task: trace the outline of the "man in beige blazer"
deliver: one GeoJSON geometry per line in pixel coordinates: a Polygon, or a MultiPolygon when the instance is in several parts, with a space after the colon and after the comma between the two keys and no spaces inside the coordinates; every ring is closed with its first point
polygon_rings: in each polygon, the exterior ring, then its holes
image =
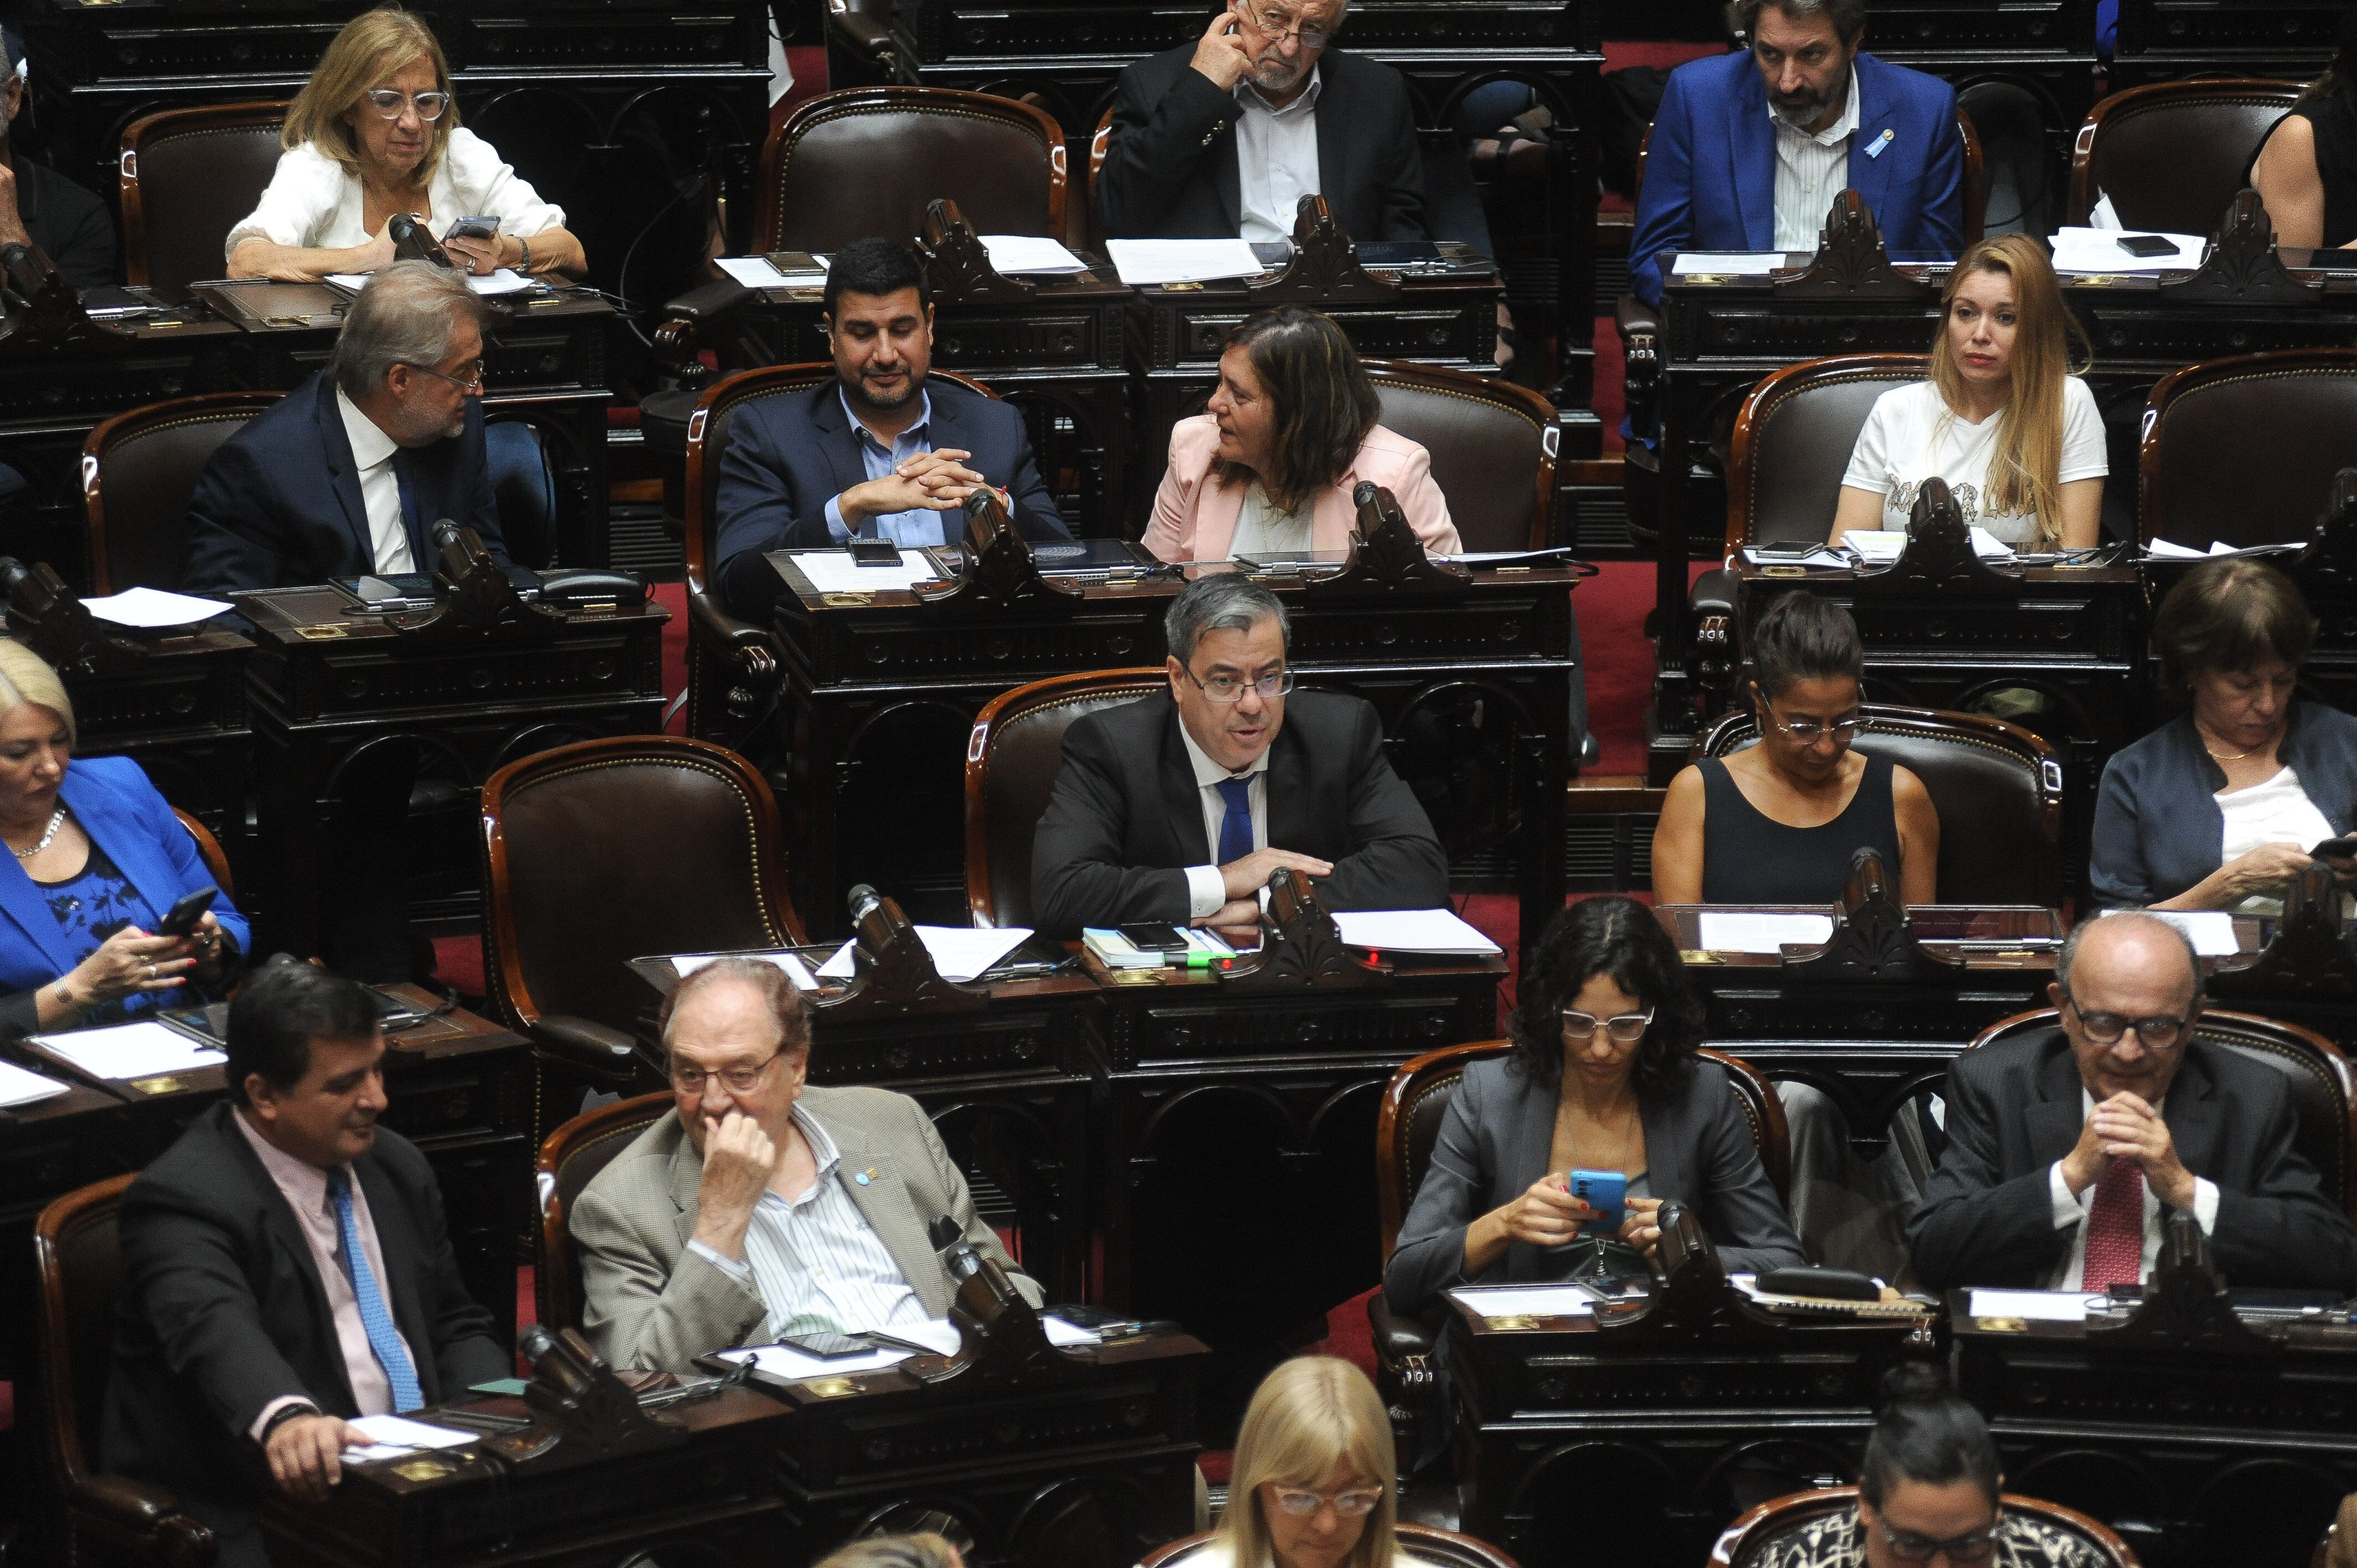
{"type": "Polygon", "coordinates": [[[1040,1288],[1009,1262],[993,1232],[977,1219],[966,1185],[921,1107],[909,1097],[873,1088],[808,1088],[809,1021],[791,983],[777,967],[751,960],[721,960],[682,980],[664,1005],[662,1025],[676,1104],[587,1186],[568,1220],[585,1279],[584,1328],[603,1357],[617,1368],[685,1371],[699,1354],[802,1333],[889,1330],[947,1316],[954,1285],[926,1232],[935,1217],[951,1216],[968,1242],[1000,1263],[1026,1299],[1039,1304],[1040,1288]]]}

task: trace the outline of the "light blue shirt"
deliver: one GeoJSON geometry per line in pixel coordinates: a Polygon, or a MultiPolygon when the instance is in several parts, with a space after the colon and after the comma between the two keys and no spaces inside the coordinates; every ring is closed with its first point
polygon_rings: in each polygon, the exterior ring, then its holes
{"type": "MultiPolygon", "coordinates": [[[[858,419],[839,386],[837,391],[859,449],[866,480],[888,478],[901,463],[932,449],[930,435],[931,407],[929,392],[920,392],[921,412],[920,419],[896,438],[888,448],[858,419]]],[[[870,520],[860,536],[887,538],[909,549],[951,543],[944,520],[963,514],[915,509],[897,513],[880,514],[870,520]]],[[[832,540],[840,544],[853,536],[843,515],[838,496],[828,500],[824,514],[832,540]]]]}

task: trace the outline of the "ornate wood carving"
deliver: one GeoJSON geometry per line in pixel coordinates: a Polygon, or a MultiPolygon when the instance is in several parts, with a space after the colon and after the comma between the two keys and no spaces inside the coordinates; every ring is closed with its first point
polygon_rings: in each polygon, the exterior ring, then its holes
{"type": "Polygon", "coordinates": [[[2183,1211],[2170,1212],[2152,1279],[2145,1289],[2144,1300],[2126,1322],[2112,1327],[2090,1327],[2085,1335],[2089,1343],[2160,1348],[2180,1352],[2252,1354],[2273,1354],[2277,1347],[2245,1326],[2235,1313],[2225,1283],[2212,1263],[2208,1242],[2195,1216],[2183,1211]]]}
{"type": "Polygon", "coordinates": [[[1860,598],[1932,596],[2019,598],[2024,585],[2020,575],[1996,572],[1979,558],[1973,546],[1971,529],[1946,482],[1934,476],[1924,480],[1910,515],[1909,540],[1899,559],[1887,568],[1857,573],[1852,590],[1860,598]]]}
{"type": "Polygon", "coordinates": [[[29,647],[61,673],[113,674],[124,673],[146,660],[145,646],[97,620],[48,565],[40,562],[28,568],[12,558],[0,557],[0,588],[5,591],[8,634],[29,647]]]}
{"type": "Polygon", "coordinates": [[[1293,237],[1295,250],[1286,267],[1271,281],[1247,289],[1254,308],[1294,303],[1323,306],[1338,304],[1397,302],[1401,288],[1374,277],[1358,263],[1353,239],[1341,230],[1325,196],[1313,194],[1300,198],[1293,237]]]}
{"type": "Polygon", "coordinates": [[[929,202],[918,246],[926,260],[929,283],[937,304],[1022,303],[1036,294],[1036,285],[1000,274],[991,263],[985,244],[952,199],[941,198],[929,202]]]}
{"type": "Polygon", "coordinates": [[[1915,939],[1899,888],[1875,850],[1862,847],[1855,854],[1834,930],[1822,953],[1786,965],[1785,973],[1792,980],[1821,980],[1851,983],[1866,981],[1911,981],[1941,977],[1963,978],[1966,967],[1962,961],[1939,958],[1926,951],[1915,939]]]}
{"type": "Polygon", "coordinates": [[[858,943],[856,963],[861,959],[854,984],[846,993],[830,1000],[805,999],[813,1016],[844,1022],[983,1011],[990,1004],[986,991],[950,983],[941,975],[920,937],[894,899],[880,898],[853,920],[858,943]]]}
{"type": "Polygon", "coordinates": [[[522,641],[546,641],[557,637],[567,622],[563,613],[522,599],[505,568],[494,560],[474,531],[444,521],[435,526],[442,558],[434,578],[435,608],[412,616],[388,616],[386,622],[409,645],[432,648],[476,644],[488,635],[522,641]]]}
{"type": "Polygon", "coordinates": [[[1818,250],[1808,267],[1796,275],[1778,280],[1773,286],[1784,297],[1879,298],[1921,300],[1937,297],[1930,285],[1898,272],[1890,263],[1878,225],[1859,192],[1847,188],[1836,195],[1820,235],[1818,250]]]}
{"type": "Polygon", "coordinates": [[[523,1398],[538,1420],[533,1431],[513,1434],[512,1443],[532,1442],[528,1451],[509,1453],[510,1457],[526,1461],[544,1455],[566,1465],[671,1448],[685,1441],[685,1430],[651,1418],[639,1405],[636,1398],[577,1330],[567,1328],[554,1336],[533,1326],[522,1334],[522,1349],[535,1369],[523,1398]]]}
{"type": "Polygon", "coordinates": [[[1390,969],[1356,959],[1342,943],[1331,916],[1324,910],[1308,879],[1282,868],[1272,878],[1260,953],[1221,975],[1222,988],[1247,993],[1295,991],[1361,989],[1389,983],[1390,969]]]}
{"type": "Polygon", "coordinates": [[[1369,594],[1458,596],[1469,590],[1474,581],[1470,571],[1459,564],[1430,559],[1391,491],[1362,480],[1353,493],[1358,510],[1350,558],[1341,573],[1305,580],[1304,597],[1309,602],[1369,594]]]}
{"type": "Polygon", "coordinates": [[[91,319],[80,302],[79,293],[36,244],[0,246],[0,273],[5,273],[5,282],[24,302],[23,311],[8,310],[9,326],[46,347],[83,349],[128,346],[121,335],[104,330],[91,319]]]}
{"type": "Polygon", "coordinates": [[[2235,968],[2220,968],[2213,976],[2210,989],[2217,995],[2280,994],[2346,996],[2357,993],[2357,954],[2341,934],[2341,891],[2330,866],[2320,862],[2310,865],[2287,889],[2283,914],[2273,939],[2253,962],[2235,968]]]}
{"type": "Polygon", "coordinates": [[[1069,579],[1041,576],[1031,546],[1013,522],[996,491],[982,488],[963,503],[968,530],[966,570],[951,582],[938,585],[919,585],[910,591],[927,604],[957,603],[973,609],[1077,609],[1085,599],[1084,590],[1069,579]]]}
{"type": "Polygon", "coordinates": [[[2220,228],[2213,232],[2211,256],[2188,278],[2158,285],[2164,299],[2220,303],[2313,306],[2322,302],[2323,280],[2297,280],[2283,264],[2276,247],[2272,222],[2256,190],[2245,188],[2235,196],[2220,228]]]}

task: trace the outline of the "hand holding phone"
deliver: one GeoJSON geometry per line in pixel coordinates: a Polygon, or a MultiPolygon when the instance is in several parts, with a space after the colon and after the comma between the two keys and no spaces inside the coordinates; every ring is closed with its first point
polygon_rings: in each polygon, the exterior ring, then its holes
{"type": "Polygon", "coordinates": [[[2324,841],[2316,845],[2309,853],[2312,858],[2325,858],[2344,859],[2357,856],[2357,836],[2341,836],[2324,841]]]}
{"type": "Polygon", "coordinates": [[[1616,1235],[1626,1217],[1626,1176],[1623,1172],[1575,1169],[1566,1173],[1566,1186],[1570,1195],[1587,1204],[1598,1217],[1591,1222],[1593,1230],[1601,1235],[1616,1235]]]}
{"type": "Polygon", "coordinates": [[[1242,38],[1239,16],[1230,8],[1216,13],[1197,45],[1189,67],[1211,81],[1222,92],[1231,91],[1250,68],[1252,61],[1242,38]]]}
{"type": "Polygon", "coordinates": [[[209,885],[188,893],[175,902],[157,924],[156,935],[185,939],[193,935],[199,923],[219,897],[219,888],[209,885]]]}

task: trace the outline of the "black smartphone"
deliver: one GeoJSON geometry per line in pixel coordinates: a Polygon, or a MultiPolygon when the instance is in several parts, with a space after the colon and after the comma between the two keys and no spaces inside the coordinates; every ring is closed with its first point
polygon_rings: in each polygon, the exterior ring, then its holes
{"type": "Polygon", "coordinates": [[[2132,255],[2139,257],[2152,257],[2176,254],[2176,242],[2159,235],[2123,235],[2115,242],[2120,249],[2132,255]]]}
{"type": "Polygon", "coordinates": [[[158,923],[156,935],[185,938],[192,934],[200,919],[219,897],[219,888],[209,885],[187,894],[175,902],[158,923]]]}
{"type": "Polygon", "coordinates": [[[446,232],[446,238],[457,237],[489,241],[496,237],[500,230],[500,220],[497,216],[465,216],[456,220],[446,232]]]}
{"type": "Polygon", "coordinates": [[[868,540],[856,537],[847,542],[847,547],[856,566],[893,567],[901,564],[899,548],[896,542],[888,539],[868,540]]]}
{"type": "Polygon", "coordinates": [[[2309,853],[2312,857],[2319,858],[2324,857],[2343,858],[2357,856],[2357,836],[2343,836],[2328,840],[2319,843],[2309,853]]]}
{"type": "Polygon", "coordinates": [[[783,1336],[780,1343],[822,1359],[837,1359],[870,1353],[877,1348],[866,1341],[831,1333],[813,1333],[783,1336]]]}
{"type": "Polygon", "coordinates": [[[1120,935],[1141,951],[1183,952],[1189,946],[1187,940],[1173,924],[1157,922],[1141,922],[1122,925],[1116,928],[1120,935]]]}

